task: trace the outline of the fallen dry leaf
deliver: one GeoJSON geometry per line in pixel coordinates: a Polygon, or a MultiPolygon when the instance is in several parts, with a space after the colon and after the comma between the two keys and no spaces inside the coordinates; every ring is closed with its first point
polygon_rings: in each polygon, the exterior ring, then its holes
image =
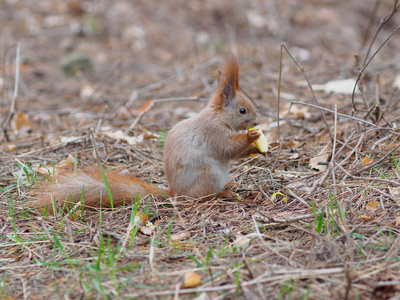
{"type": "Polygon", "coordinates": [[[269,18],[267,18],[258,10],[252,9],[248,9],[250,10],[246,10],[245,13],[247,19],[250,26],[257,28],[261,28],[268,27],[269,23],[269,21],[268,23],[269,18]]]}
{"type": "Polygon", "coordinates": [[[296,141],[292,139],[293,140],[291,140],[285,144],[286,147],[291,148],[295,148],[299,143],[296,141]]]}
{"type": "Polygon", "coordinates": [[[329,151],[330,147],[330,143],[327,143],[322,149],[316,156],[310,159],[310,163],[309,164],[310,168],[315,169],[322,172],[327,170],[328,166],[329,165],[322,165],[318,163],[327,163],[330,155],[329,151]]]}
{"type": "MultiPolygon", "coordinates": [[[[309,111],[309,107],[305,106],[292,106],[290,110],[289,116],[290,118],[301,119],[307,119],[311,117],[311,113],[309,111]]],[[[282,108],[281,112],[282,110],[281,114],[282,118],[286,118],[288,111],[289,105],[291,104],[287,104],[282,108]]]]}
{"type": "Polygon", "coordinates": [[[53,167],[54,166],[49,164],[44,167],[39,167],[37,168],[37,172],[44,174],[47,174],[49,171],[50,169],[50,172],[52,175],[54,170],[54,174],[57,175],[63,172],[64,171],[71,169],[75,166],[75,158],[70,154],[69,154],[66,160],[61,161],[53,167]]]}
{"type": "Polygon", "coordinates": [[[247,244],[251,241],[248,237],[240,235],[239,235],[232,244],[232,246],[241,246],[247,244]]]}
{"type": "Polygon", "coordinates": [[[74,167],[75,163],[75,158],[70,154],[69,154],[66,160],[60,161],[57,165],[57,167],[61,168],[65,168],[74,167]]]}
{"type": "Polygon", "coordinates": [[[183,233],[175,234],[171,235],[170,237],[172,241],[178,241],[186,239],[188,235],[188,233],[182,232],[183,233]]]}
{"type": "Polygon", "coordinates": [[[139,212],[137,212],[135,216],[133,221],[133,225],[130,226],[134,227],[137,226],[138,223],[143,224],[145,224],[146,223],[148,218],[147,215],[145,215],[139,212]]]}
{"type": "Polygon", "coordinates": [[[12,144],[11,144],[7,146],[5,150],[8,152],[13,152],[18,150],[16,149],[18,149],[16,145],[12,144]]]}
{"type": "Polygon", "coordinates": [[[80,91],[80,97],[83,98],[88,98],[92,96],[94,92],[94,90],[92,86],[88,84],[87,84],[83,86],[80,91]]]}
{"type": "Polygon", "coordinates": [[[33,126],[33,123],[30,122],[29,119],[28,115],[22,112],[17,112],[17,113],[13,119],[11,124],[14,132],[17,132],[23,129],[30,128],[34,127],[33,126]]]}
{"type": "Polygon", "coordinates": [[[151,236],[154,232],[156,228],[156,226],[152,225],[154,226],[142,226],[139,228],[140,232],[141,232],[146,235],[151,236]]]}
{"type": "Polygon", "coordinates": [[[139,217],[141,221],[142,224],[146,223],[148,218],[148,216],[143,214],[139,212],[137,212],[136,215],[136,217],[139,217]]]}
{"type": "Polygon", "coordinates": [[[374,161],[368,157],[370,156],[366,155],[362,161],[362,164],[367,165],[365,164],[369,164],[374,161]]]}
{"type": "Polygon", "coordinates": [[[51,145],[55,145],[59,144],[59,142],[63,143],[63,144],[80,143],[83,141],[82,137],[74,136],[62,136],[59,141],[56,139],[51,139],[50,142],[51,145]]]}
{"type": "Polygon", "coordinates": [[[197,285],[201,282],[201,275],[197,273],[193,272],[189,272],[184,275],[184,281],[183,288],[187,288],[196,286],[197,285]]]}
{"type": "Polygon", "coordinates": [[[279,192],[275,192],[271,197],[271,201],[273,202],[277,196],[277,195],[281,195],[284,202],[287,202],[287,198],[283,193],[279,192]]]}
{"type": "Polygon", "coordinates": [[[375,217],[370,216],[362,215],[360,215],[361,218],[365,220],[371,220],[375,217]]]}
{"type": "Polygon", "coordinates": [[[400,226],[400,215],[397,215],[396,218],[395,222],[395,226],[400,226]]]}
{"type": "Polygon", "coordinates": [[[400,89],[400,75],[397,75],[393,83],[393,87],[394,87],[398,89],[400,89]]]}
{"type": "Polygon", "coordinates": [[[395,187],[393,188],[389,188],[392,194],[392,195],[396,196],[400,196],[400,187],[395,187]]]}
{"type": "Polygon", "coordinates": [[[121,117],[130,117],[133,115],[137,115],[144,112],[151,104],[152,106],[153,99],[147,99],[146,101],[140,108],[136,109],[127,109],[126,107],[122,107],[117,110],[117,115],[121,117]]]}
{"type": "MultiPolygon", "coordinates": [[[[354,78],[348,78],[350,79],[333,80],[320,85],[313,85],[313,89],[316,91],[324,91],[325,93],[346,94],[352,94],[356,82],[354,78]]],[[[356,93],[359,93],[358,89],[356,89],[356,93]]]]}
{"type": "Polygon", "coordinates": [[[154,99],[149,98],[151,99],[147,99],[145,103],[139,108],[138,112],[143,112],[152,104],[153,100],[154,99]]]}
{"type": "Polygon", "coordinates": [[[117,139],[125,141],[130,145],[134,145],[138,143],[143,142],[144,138],[144,136],[145,135],[141,134],[137,136],[130,136],[126,134],[125,133],[123,130],[118,130],[114,131],[108,131],[104,132],[105,135],[112,138],[119,140],[117,139]]]}
{"type": "Polygon", "coordinates": [[[371,201],[366,205],[366,209],[371,211],[375,209],[380,203],[377,201],[371,201]]]}
{"type": "Polygon", "coordinates": [[[77,216],[78,218],[81,214],[81,210],[77,210],[71,215],[70,219],[71,221],[75,221],[76,219],[77,216]]]}

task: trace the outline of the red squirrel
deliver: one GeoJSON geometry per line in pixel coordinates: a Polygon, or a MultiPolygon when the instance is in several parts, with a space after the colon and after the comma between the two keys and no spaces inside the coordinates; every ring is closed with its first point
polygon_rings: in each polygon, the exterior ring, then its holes
{"type": "MultiPolygon", "coordinates": [[[[247,96],[240,90],[239,81],[239,67],[236,59],[233,55],[226,64],[217,89],[206,107],[196,116],[180,122],[172,128],[167,137],[164,150],[164,164],[169,190],[164,190],[152,184],[146,183],[130,175],[122,175],[115,171],[108,171],[106,175],[113,199],[113,205],[119,205],[127,203],[139,195],[143,196],[150,194],[164,198],[179,196],[186,196],[194,198],[221,196],[231,196],[236,195],[227,188],[229,171],[229,161],[233,159],[242,158],[254,153],[260,153],[253,143],[261,135],[257,130],[251,130],[246,133],[239,133],[240,130],[245,130],[255,126],[258,122],[254,106],[247,96]]],[[[75,174],[56,175],[56,184],[49,184],[42,186],[37,200],[29,206],[34,207],[47,205],[51,206],[54,198],[62,204],[66,201],[80,202],[83,188],[83,199],[86,207],[98,207],[101,203],[109,207],[110,202],[101,172],[98,167],[90,167],[80,170],[75,174]]]]}

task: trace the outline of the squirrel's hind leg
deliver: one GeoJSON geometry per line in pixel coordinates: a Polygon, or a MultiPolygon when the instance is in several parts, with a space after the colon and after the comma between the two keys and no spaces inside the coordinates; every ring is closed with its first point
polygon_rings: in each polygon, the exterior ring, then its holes
{"type": "Polygon", "coordinates": [[[218,199],[219,198],[233,198],[237,199],[238,197],[238,195],[234,192],[230,190],[225,190],[220,192],[216,195],[218,199]]]}

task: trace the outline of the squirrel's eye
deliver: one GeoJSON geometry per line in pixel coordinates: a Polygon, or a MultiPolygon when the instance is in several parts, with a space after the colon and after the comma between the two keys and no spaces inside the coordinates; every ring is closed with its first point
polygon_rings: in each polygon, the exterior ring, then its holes
{"type": "Polygon", "coordinates": [[[239,110],[240,114],[246,114],[246,109],[244,108],[240,108],[239,110]]]}

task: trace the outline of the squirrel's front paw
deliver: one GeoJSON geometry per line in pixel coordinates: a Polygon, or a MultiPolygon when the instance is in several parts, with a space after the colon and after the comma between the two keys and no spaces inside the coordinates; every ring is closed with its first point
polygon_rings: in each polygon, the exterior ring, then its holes
{"type": "Polygon", "coordinates": [[[249,142],[253,142],[259,138],[260,136],[260,132],[259,134],[258,130],[252,130],[248,131],[246,135],[249,142]]]}

